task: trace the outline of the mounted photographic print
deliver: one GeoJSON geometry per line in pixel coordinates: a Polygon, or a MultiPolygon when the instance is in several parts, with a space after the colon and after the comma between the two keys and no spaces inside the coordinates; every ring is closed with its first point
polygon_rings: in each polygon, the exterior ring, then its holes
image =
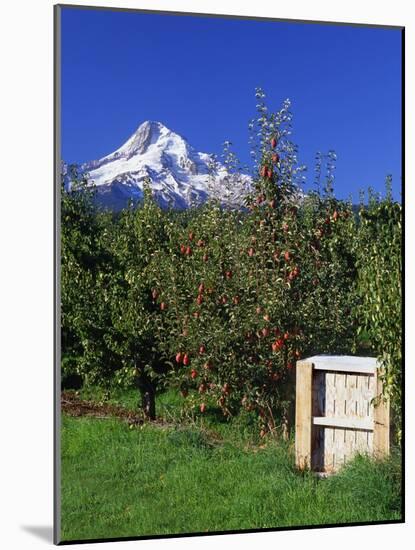
{"type": "Polygon", "coordinates": [[[402,486],[403,411],[402,222],[403,194],[403,28],[61,5],[55,7],[55,128],[56,296],[55,543],[188,536],[404,521],[402,486]]]}

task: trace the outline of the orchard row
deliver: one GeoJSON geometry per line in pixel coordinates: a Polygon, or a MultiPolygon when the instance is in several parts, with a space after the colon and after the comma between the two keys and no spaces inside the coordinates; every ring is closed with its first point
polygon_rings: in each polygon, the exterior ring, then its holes
{"type": "Polygon", "coordinates": [[[401,207],[388,196],[384,201],[373,200],[356,215],[349,203],[337,200],[331,192],[301,195],[295,180],[295,158],[281,112],[267,116],[258,150],[258,161],[253,191],[246,200],[246,208],[239,210],[225,209],[214,201],[185,212],[163,211],[152,198],[149,184],[140,208],[128,208],[117,215],[97,210],[88,188],[62,192],[62,340],[64,377],[79,376],[85,384],[136,384],[141,392],[143,412],[154,419],[156,393],[165,387],[175,388],[184,401],[191,399],[202,415],[210,405],[219,408],[226,417],[243,409],[257,415],[262,434],[286,421],[293,398],[294,365],[299,358],[318,353],[354,353],[364,340],[370,352],[382,357],[385,365],[385,387],[399,409],[400,388],[401,298],[401,207]]]}

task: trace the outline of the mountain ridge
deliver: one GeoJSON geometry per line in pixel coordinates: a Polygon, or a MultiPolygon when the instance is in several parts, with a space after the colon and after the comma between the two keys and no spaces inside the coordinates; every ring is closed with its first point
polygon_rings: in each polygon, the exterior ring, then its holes
{"type": "Polygon", "coordinates": [[[97,201],[100,205],[116,210],[126,207],[130,200],[138,203],[143,197],[144,182],[149,179],[154,198],[161,207],[181,209],[202,204],[210,198],[216,198],[224,206],[239,208],[243,205],[244,198],[252,189],[252,178],[244,174],[229,173],[226,167],[215,159],[214,155],[197,151],[181,136],[168,128],[159,121],[147,120],[139,125],[136,130],[118,149],[99,159],[83,163],[79,168],[80,173],[85,175],[89,184],[95,184],[97,201]]]}

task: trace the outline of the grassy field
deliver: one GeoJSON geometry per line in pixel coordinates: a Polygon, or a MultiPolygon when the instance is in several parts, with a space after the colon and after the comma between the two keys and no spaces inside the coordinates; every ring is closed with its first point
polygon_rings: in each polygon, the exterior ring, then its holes
{"type": "MultiPolygon", "coordinates": [[[[252,529],[321,524],[397,520],[401,519],[400,474],[400,456],[395,453],[388,461],[376,462],[359,456],[338,474],[327,479],[320,479],[310,473],[298,473],[294,467],[293,442],[278,441],[272,438],[259,439],[249,416],[237,418],[227,422],[220,422],[212,408],[203,419],[189,420],[180,426],[173,419],[180,407],[178,398],[167,395],[160,399],[159,414],[165,418],[164,423],[130,427],[127,422],[113,418],[71,417],[63,414],[62,435],[62,540],[252,529]]],[[[135,406],[137,398],[134,392],[113,395],[112,403],[135,406]]],[[[85,397],[100,397],[83,392],[85,397]]]]}

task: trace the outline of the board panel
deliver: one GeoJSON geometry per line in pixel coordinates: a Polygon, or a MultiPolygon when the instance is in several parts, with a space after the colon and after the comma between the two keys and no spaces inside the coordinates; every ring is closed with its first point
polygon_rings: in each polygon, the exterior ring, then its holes
{"type": "Polygon", "coordinates": [[[299,362],[300,368],[297,379],[301,386],[297,386],[296,445],[296,462],[301,468],[310,465],[313,470],[320,472],[335,472],[358,453],[383,456],[389,452],[389,403],[384,401],[374,408],[374,399],[382,389],[376,366],[376,360],[372,358],[317,356],[318,363],[313,364],[309,358],[299,362]],[[310,391],[309,398],[305,394],[310,391]]]}
{"type": "Polygon", "coordinates": [[[316,370],[314,374],[313,381],[313,423],[319,426],[319,430],[315,429],[313,440],[313,464],[319,471],[332,472],[337,470],[358,453],[364,454],[373,452],[373,406],[371,402],[374,396],[374,375],[370,373],[316,370]]]}

